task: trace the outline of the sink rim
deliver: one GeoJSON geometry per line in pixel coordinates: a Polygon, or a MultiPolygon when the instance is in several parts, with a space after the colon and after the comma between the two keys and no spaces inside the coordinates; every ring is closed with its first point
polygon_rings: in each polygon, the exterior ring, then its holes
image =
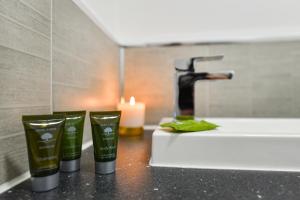
{"type": "MultiPolygon", "coordinates": [[[[156,134],[156,130],[161,130],[160,134],[168,136],[181,137],[199,137],[197,136],[206,137],[274,137],[279,138],[296,137],[300,137],[300,118],[211,118],[213,117],[205,118],[197,118],[195,119],[199,120],[203,119],[216,124],[222,125],[215,130],[196,132],[188,132],[179,134],[175,134],[165,130],[158,126],[155,130],[153,134],[156,134]],[[258,130],[253,130],[253,127],[249,126],[259,122],[261,126],[265,126],[256,128],[258,130]],[[231,127],[232,129],[225,127],[233,123],[237,123],[237,126],[233,127],[231,127]],[[248,124],[247,127],[238,127],[238,126],[248,124]],[[259,130],[263,128],[269,128],[269,130],[259,130]],[[289,127],[281,128],[285,125],[289,125],[289,127]],[[290,130],[292,125],[295,130],[290,130]],[[278,123],[275,125],[270,123],[278,123]],[[281,125],[278,128],[278,124],[281,125]]],[[[169,122],[173,120],[173,118],[163,118],[160,123],[169,122]]]]}

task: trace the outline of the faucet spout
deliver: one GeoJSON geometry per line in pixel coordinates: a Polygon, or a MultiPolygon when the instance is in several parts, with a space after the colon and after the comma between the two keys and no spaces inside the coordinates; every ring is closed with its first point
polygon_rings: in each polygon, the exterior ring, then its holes
{"type": "MultiPolygon", "coordinates": [[[[206,73],[206,77],[205,75],[204,79],[198,79],[201,80],[228,80],[232,79],[234,75],[234,71],[227,71],[229,72],[224,72],[210,73],[206,73]]],[[[201,78],[203,78],[202,76],[201,78]]]]}

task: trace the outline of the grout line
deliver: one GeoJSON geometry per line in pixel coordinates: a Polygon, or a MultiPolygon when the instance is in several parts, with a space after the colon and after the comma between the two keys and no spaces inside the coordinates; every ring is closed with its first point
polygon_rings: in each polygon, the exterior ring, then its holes
{"type": "Polygon", "coordinates": [[[0,136],[0,140],[2,140],[13,137],[19,136],[24,134],[24,132],[20,132],[16,133],[3,136],[0,136]]]}
{"type": "MultiPolygon", "coordinates": [[[[0,185],[0,194],[3,193],[8,190],[21,183],[30,178],[30,173],[31,172],[27,171],[26,172],[17,177],[16,177],[11,180],[4,183],[0,185]]],[[[85,150],[91,146],[93,145],[92,140],[90,140],[86,142],[82,145],[82,150],[85,150]]]]}
{"type": "Polygon", "coordinates": [[[119,50],[119,79],[120,95],[120,100],[123,96],[124,98],[124,83],[125,67],[125,51],[124,47],[120,47],[119,50]]]}
{"type": "Polygon", "coordinates": [[[86,64],[92,65],[92,63],[85,60],[77,56],[73,55],[72,54],[61,49],[57,47],[53,47],[53,50],[60,53],[65,55],[71,57],[76,60],[82,62],[86,64]]]}
{"type": "Polygon", "coordinates": [[[50,0],[50,113],[53,113],[53,0],[50,0]]]}
{"type": "Polygon", "coordinates": [[[31,28],[26,25],[22,24],[16,20],[8,16],[4,15],[0,13],[0,16],[15,24],[20,26],[26,29],[31,31],[32,32],[37,34],[47,39],[50,39],[48,36],[43,33],[42,33],[31,28]]]}
{"type": "Polygon", "coordinates": [[[50,60],[39,56],[25,51],[18,49],[7,46],[0,44],[0,47],[6,48],[12,51],[17,51],[15,52],[26,54],[26,55],[34,57],[45,61],[49,61],[50,60]]]}
{"type": "MultiPolygon", "coordinates": [[[[38,10],[31,5],[27,3],[23,0],[20,0],[21,3],[31,9],[37,13],[45,19],[49,20],[49,18],[47,17],[38,10]]],[[[51,21],[51,17],[50,15],[50,19],[51,21]]],[[[51,8],[51,5],[50,6],[51,8]]]]}
{"type": "Polygon", "coordinates": [[[57,81],[53,81],[52,79],[52,87],[54,85],[58,85],[67,87],[71,87],[81,89],[88,89],[88,87],[87,86],[83,86],[76,84],[78,85],[67,83],[57,81]]]}
{"type": "Polygon", "coordinates": [[[18,104],[20,105],[12,105],[0,106],[0,109],[12,109],[27,108],[38,108],[49,107],[48,103],[47,105],[41,105],[43,104],[39,105],[30,105],[22,104],[24,105],[18,104]]]}

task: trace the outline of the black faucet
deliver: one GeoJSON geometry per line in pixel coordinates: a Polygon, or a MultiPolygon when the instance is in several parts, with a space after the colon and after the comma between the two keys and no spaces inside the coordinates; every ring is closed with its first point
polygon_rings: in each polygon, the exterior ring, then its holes
{"type": "Polygon", "coordinates": [[[213,73],[203,72],[195,72],[195,66],[194,68],[196,62],[209,61],[215,61],[222,60],[224,56],[211,56],[207,57],[195,57],[187,59],[175,60],[175,68],[176,72],[175,77],[175,108],[174,113],[175,117],[182,115],[187,115],[194,116],[194,86],[196,81],[201,80],[227,80],[232,79],[234,75],[234,71],[224,72],[213,73]]]}

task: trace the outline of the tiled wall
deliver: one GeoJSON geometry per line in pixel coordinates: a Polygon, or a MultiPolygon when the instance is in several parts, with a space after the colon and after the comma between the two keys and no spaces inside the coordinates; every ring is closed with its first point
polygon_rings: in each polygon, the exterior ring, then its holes
{"type": "MultiPolygon", "coordinates": [[[[69,0],[23,0],[0,0],[0,184],[21,174],[28,170],[28,166],[26,145],[21,118],[22,114],[46,114],[51,112],[52,104],[54,110],[103,109],[111,109],[117,101],[118,89],[118,46],[108,39],[81,11],[69,0]],[[53,34],[51,34],[51,23],[53,27],[53,34]],[[53,51],[51,51],[51,40],[53,45],[53,51]],[[51,11],[51,3],[53,3],[53,10],[51,11]],[[51,21],[51,12],[53,16],[51,21]]],[[[89,128],[85,130],[85,141],[90,138],[89,128]]]]}
{"type": "MultiPolygon", "coordinates": [[[[119,57],[119,50],[118,46],[105,36],[103,32],[70,0],[53,0],[53,91],[53,110],[76,110],[80,109],[87,110],[91,110],[114,109],[119,97],[118,81],[119,75],[118,67],[119,57]]],[[[90,130],[90,124],[88,115],[86,115],[84,141],[91,139],[90,130]]]]}
{"type": "Polygon", "coordinates": [[[29,114],[50,113],[50,93],[51,89],[50,84],[51,83],[50,76],[50,40],[51,36],[50,29],[50,1],[43,1],[43,3],[38,1],[18,0],[1,0],[0,3],[0,97],[0,184],[22,173],[28,169],[27,154],[23,127],[21,123],[21,114],[29,114]]]}
{"type": "Polygon", "coordinates": [[[196,111],[196,116],[213,117],[300,117],[300,41],[283,42],[264,42],[258,43],[224,44],[163,47],[127,48],[125,56],[125,96],[127,99],[133,94],[137,99],[146,103],[146,123],[151,124],[157,124],[162,117],[172,116],[173,110],[173,97],[174,91],[173,86],[174,70],[173,61],[177,58],[187,58],[192,56],[225,55],[223,62],[214,62],[200,63],[197,67],[197,71],[215,72],[219,71],[234,70],[236,73],[234,79],[229,81],[199,82],[196,85],[195,99],[196,111]]]}

